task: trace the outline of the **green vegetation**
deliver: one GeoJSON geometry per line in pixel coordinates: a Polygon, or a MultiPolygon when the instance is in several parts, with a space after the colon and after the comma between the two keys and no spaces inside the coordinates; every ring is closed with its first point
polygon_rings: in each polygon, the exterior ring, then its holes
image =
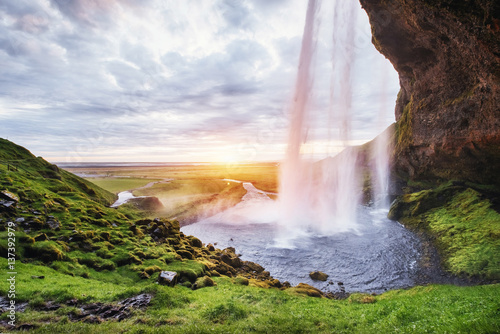
{"type": "Polygon", "coordinates": [[[396,124],[395,130],[396,142],[396,150],[402,150],[410,145],[412,141],[412,113],[416,111],[413,110],[414,106],[413,99],[413,95],[409,103],[404,107],[403,112],[400,119],[396,124]]]}
{"type": "MultiPolygon", "coordinates": [[[[0,268],[7,268],[7,222],[15,223],[16,251],[16,304],[27,303],[26,311],[17,311],[16,325],[31,326],[34,333],[269,333],[365,333],[382,332],[493,333],[500,332],[500,284],[469,287],[443,286],[428,286],[387,292],[381,295],[354,294],[344,300],[327,299],[315,289],[307,285],[285,288],[255,264],[242,262],[232,249],[221,250],[209,245],[205,247],[199,239],[180,233],[178,221],[163,219],[150,219],[127,204],[115,210],[108,207],[116,196],[93,184],[55,167],[18,146],[2,139],[0,149],[0,183],[3,197],[16,201],[16,206],[0,206],[0,268]],[[118,305],[120,301],[141,294],[151,295],[149,307],[128,309],[129,314],[121,321],[82,314],[84,306],[118,305]],[[157,284],[159,273],[164,270],[176,271],[179,276],[179,284],[172,287],[157,284]]],[[[498,273],[498,215],[477,190],[450,184],[437,190],[427,190],[403,197],[392,211],[418,226],[425,226],[441,237],[444,250],[449,249],[449,267],[454,271],[495,277],[498,273]]],[[[188,187],[185,182],[159,183],[153,191],[166,193],[197,188],[199,192],[223,192],[229,189],[227,184],[217,182],[204,185],[201,177],[192,177],[188,187]]],[[[7,312],[0,315],[0,327],[7,326],[7,312]]],[[[7,296],[9,287],[4,283],[0,287],[0,296],[7,296]]],[[[0,281],[7,282],[7,270],[0,270],[0,281]]]]}
{"type": "Polygon", "coordinates": [[[152,182],[161,181],[161,179],[136,178],[116,177],[99,177],[97,178],[89,178],[88,180],[102,188],[116,194],[123,191],[130,190],[142,187],[152,182]]]}
{"type": "Polygon", "coordinates": [[[490,201],[482,192],[485,188],[469,185],[459,183],[449,182],[435,189],[424,190],[402,196],[391,208],[390,217],[399,220],[408,227],[423,231],[432,237],[442,257],[444,267],[454,274],[480,277],[490,279],[500,279],[500,214],[493,209],[490,201]]]}
{"type": "MultiPolygon", "coordinates": [[[[154,167],[137,167],[131,168],[123,167],[109,168],[71,168],[67,170],[75,173],[80,172],[100,174],[107,174],[106,180],[112,177],[117,178],[124,177],[134,179],[164,179],[187,180],[201,180],[199,181],[230,179],[239,181],[252,182],[256,188],[266,191],[273,192],[278,192],[278,165],[275,163],[257,163],[253,164],[218,164],[198,166],[176,166],[154,167]]],[[[102,184],[106,189],[107,184],[102,184]]],[[[133,189],[136,187],[130,187],[127,189],[133,189]]]]}
{"type": "MultiPolygon", "coordinates": [[[[66,275],[47,267],[29,264],[19,264],[19,271],[26,274],[20,275],[18,281],[19,301],[28,301],[34,307],[18,314],[20,323],[29,323],[37,326],[35,333],[106,333],[110,332],[145,333],[297,333],[390,333],[394,332],[411,333],[494,333],[500,331],[500,302],[497,298],[500,286],[496,285],[470,287],[436,286],[418,287],[408,290],[391,291],[378,296],[356,294],[342,301],[296,295],[286,290],[268,289],[232,284],[229,278],[214,278],[216,286],[193,291],[183,286],[169,287],[152,284],[150,280],[142,280],[132,285],[125,282],[110,283],[66,275]],[[129,319],[120,322],[110,321],[98,324],[70,321],[69,317],[72,312],[78,312],[78,308],[66,306],[54,311],[36,311],[36,307],[44,304],[49,300],[62,303],[74,299],[84,302],[115,302],[142,293],[154,294],[150,307],[145,310],[136,310],[129,319]],[[42,275],[46,278],[42,280],[32,279],[30,275],[42,275]]],[[[5,280],[7,275],[2,271],[0,279],[5,280]]],[[[0,266],[6,265],[5,259],[0,259],[0,266]]]]}

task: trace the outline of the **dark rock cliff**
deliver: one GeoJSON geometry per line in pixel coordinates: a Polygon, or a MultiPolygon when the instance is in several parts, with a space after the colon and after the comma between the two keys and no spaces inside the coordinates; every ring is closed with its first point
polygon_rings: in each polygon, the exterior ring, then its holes
{"type": "Polygon", "coordinates": [[[496,0],[394,0],[359,0],[370,17],[374,46],[390,60],[399,74],[401,87],[395,110],[396,118],[395,171],[401,178],[416,180],[457,179],[500,186],[500,99],[499,95],[500,77],[500,2],[496,0]]]}

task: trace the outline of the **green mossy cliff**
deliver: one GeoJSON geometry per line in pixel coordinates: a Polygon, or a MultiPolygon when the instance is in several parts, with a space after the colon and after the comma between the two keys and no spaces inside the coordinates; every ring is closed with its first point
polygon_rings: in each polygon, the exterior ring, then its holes
{"type": "Polygon", "coordinates": [[[120,281],[131,284],[143,279],[157,278],[159,271],[176,271],[181,281],[187,284],[195,283],[198,277],[226,275],[230,277],[241,274],[250,279],[258,278],[261,285],[282,287],[280,282],[274,279],[258,265],[240,260],[234,253],[234,249],[219,250],[213,247],[206,247],[196,238],[184,235],[180,230],[178,222],[165,219],[149,219],[144,217],[145,213],[136,209],[133,205],[123,205],[115,209],[108,206],[114,201],[116,196],[81,178],[58,168],[44,160],[33,156],[27,149],[0,138],[0,256],[8,257],[9,248],[8,241],[9,226],[15,230],[15,253],[17,261],[50,267],[64,274],[107,281],[120,281]]]}
{"type": "Polygon", "coordinates": [[[500,186],[500,93],[500,2],[493,0],[400,0],[396,1],[376,0],[360,0],[361,4],[368,14],[372,28],[373,42],[377,49],[390,60],[399,74],[401,88],[396,105],[396,141],[394,165],[398,176],[404,180],[423,181],[440,181],[453,179],[500,186]]]}

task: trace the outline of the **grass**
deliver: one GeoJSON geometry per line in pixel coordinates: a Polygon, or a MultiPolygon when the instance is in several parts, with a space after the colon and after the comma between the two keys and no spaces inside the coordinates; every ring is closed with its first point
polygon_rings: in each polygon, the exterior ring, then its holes
{"type": "MultiPolygon", "coordinates": [[[[33,156],[23,148],[2,139],[0,149],[0,159],[11,161],[15,168],[0,163],[0,186],[20,198],[17,207],[0,212],[0,269],[0,280],[4,282],[8,279],[7,264],[6,222],[22,218],[16,229],[16,302],[29,302],[27,310],[17,314],[17,324],[35,325],[34,333],[332,333],[426,333],[500,333],[500,284],[466,287],[435,285],[392,291],[379,295],[353,294],[346,300],[333,300],[300,295],[298,289],[259,288],[257,281],[251,279],[249,285],[241,284],[241,280],[214,275],[215,286],[194,290],[181,285],[169,287],[156,284],[159,269],[177,271],[185,285],[214,272],[217,250],[210,252],[196,239],[181,234],[178,222],[165,219],[153,220],[125,205],[115,210],[106,206],[116,198],[113,194],[33,156]],[[99,324],[71,321],[69,315],[81,312],[78,307],[64,305],[56,311],[40,311],[35,308],[50,301],[61,303],[75,299],[81,304],[95,302],[112,303],[142,293],[154,295],[147,310],[135,310],[130,318],[120,322],[110,320],[99,324]],[[31,276],[45,276],[41,280],[31,276]]],[[[450,270],[481,275],[496,275],[498,267],[498,215],[477,190],[448,185],[441,188],[407,195],[401,199],[395,211],[410,222],[436,235],[448,257],[450,270]]],[[[162,180],[169,173],[178,173],[177,178],[184,181],[170,185],[160,184],[151,191],[167,194],[171,191],[187,192],[191,188],[205,195],[237,190],[219,181],[206,183],[201,169],[189,170],[176,169],[168,172],[156,170],[154,177],[162,180]]],[[[231,177],[224,168],[208,172],[211,180],[225,177],[248,180],[261,176],[264,184],[272,181],[274,166],[266,166],[257,171],[244,167],[231,177]]],[[[4,283],[0,287],[0,295],[6,296],[9,288],[4,283]]],[[[8,319],[5,312],[0,317],[0,322],[8,319]]],[[[135,178],[145,171],[136,171],[135,178]]]]}
{"type": "MultiPolygon", "coordinates": [[[[131,318],[121,322],[109,321],[102,324],[75,323],[68,320],[68,313],[74,311],[71,307],[49,312],[39,312],[32,309],[18,314],[20,323],[27,322],[39,326],[33,333],[105,333],[109,332],[146,333],[349,333],[397,332],[406,333],[492,333],[500,331],[500,285],[493,285],[469,287],[443,286],[436,285],[391,291],[378,296],[354,295],[343,301],[307,297],[276,289],[268,289],[232,284],[229,278],[214,278],[217,285],[193,291],[182,286],[170,287],[156,285],[149,280],[142,280],[132,285],[125,282],[110,283],[66,275],[46,267],[29,264],[19,264],[17,288],[20,293],[17,300],[31,301],[31,306],[50,300],[60,302],[75,299],[85,302],[113,302],[141,293],[152,293],[154,297],[148,309],[144,311],[136,311],[131,318]],[[46,279],[40,280],[31,279],[31,275],[44,275],[46,279]]],[[[6,266],[6,260],[0,258],[0,266],[6,266]]],[[[0,279],[6,280],[6,272],[1,272],[0,279]]]]}
{"type": "Polygon", "coordinates": [[[123,191],[130,190],[142,187],[146,185],[151,182],[159,181],[162,179],[154,179],[136,178],[102,177],[97,178],[88,178],[89,181],[104,189],[108,191],[116,194],[123,191]]]}
{"type": "Polygon", "coordinates": [[[470,184],[456,185],[452,182],[448,182],[435,189],[428,189],[402,196],[391,208],[390,215],[393,219],[397,219],[407,226],[424,232],[432,237],[440,253],[444,267],[453,274],[484,278],[494,280],[500,279],[500,214],[492,208],[490,200],[480,192],[485,188],[470,184]]]}
{"type": "Polygon", "coordinates": [[[88,173],[102,174],[105,169],[105,174],[111,177],[128,177],[133,179],[150,178],[159,179],[194,180],[192,179],[205,180],[215,180],[230,179],[248,182],[252,182],[257,188],[265,191],[274,192],[278,192],[278,182],[279,166],[275,163],[257,163],[253,164],[238,164],[232,165],[218,164],[199,166],[177,166],[155,167],[116,167],[112,168],[108,167],[104,168],[69,168],[68,171],[75,173],[79,173],[83,172],[88,173]]]}
{"type": "Polygon", "coordinates": [[[490,202],[486,199],[481,199],[478,191],[467,189],[455,195],[444,207],[436,208],[427,214],[426,219],[429,224],[429,229],[438,239],[439,248],[443,250],[446,267],[455,274],[464,274],[482,276],[492,279],[500,279],[500,214],[492,209],[490,202]]]}

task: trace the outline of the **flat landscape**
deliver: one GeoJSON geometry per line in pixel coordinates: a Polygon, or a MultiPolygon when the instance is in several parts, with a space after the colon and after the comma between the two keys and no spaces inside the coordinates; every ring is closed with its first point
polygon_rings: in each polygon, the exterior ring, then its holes
{"type": "Polygon", "coordinates": [[[146,196],[157,197],[162,203],[165,208],[151,212],[150,216],[176,219],[180,222],[181,226],[212,215],[237,204],[247,191],[242,187],[242,182],[251,182],[256,188],[270,193],[268,196],[274,199],[278,189],[278,174],[279,166],[275,163],[254,163],[250,164],[210,164],[196,165],[192,164],[155,166],[111,166],[104,164],[90,164],[86,166],[64,168],[113,193],[117,194],[123,191],[131,191],[134,196],[146,196]]]}

